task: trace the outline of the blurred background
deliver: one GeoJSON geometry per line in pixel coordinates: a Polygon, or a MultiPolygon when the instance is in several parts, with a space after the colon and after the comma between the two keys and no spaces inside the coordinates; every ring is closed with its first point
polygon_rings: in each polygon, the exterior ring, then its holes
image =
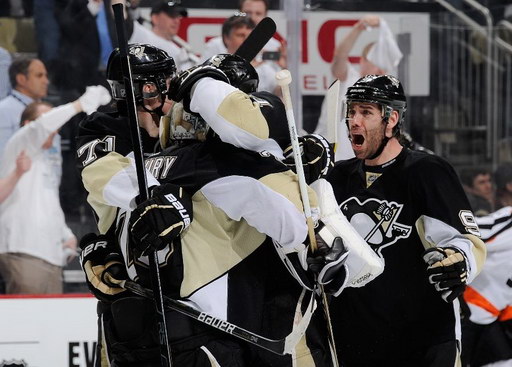
{"type": "MultiPolygon", "coordinates": [[[[449,160],[457,170],[484,164],[492,171],[501,163],[512,160],[512,2],[508,0],[434,0],[429,1],[311,0],[270,0],[268,14],[277,24],[276,39],[286,48],[287,66],[293,75],[292,94],[297,122],[304,131],[311,132],[315,130],[326,90],[334,79],[330,69],[336,46],[364,14],[374,14],[386,21],[403,55],[396,71],[405,88],[408,99],[405,128],[414,142],[449,160]]],[[[65,42],[73,32],[88,32],[78,27],[70,31],[65,21],[77,5],[86,6],[89,0],[1,0],[0,5],[0,46],[15,59],[21,56],[37,57],[45,63],[49,74],[50,83],[46,100],[57,105],[76,99],[85,89],[86,83],[77,86],[74,76],[84,73],[76,68],[65,72],[61,66],[64,59],[74,57],[65,42]]],[[[74,138],[79,120],[64,125],[60,132],[63,163],[60,199],[68,224],[78,238],[96,229],[93,215],[86,202],[86,196],[75,167],[75,149],[74,138]]],[[[221,26],[239,7],[238,0],[182,0],[179,5],[187,10],[187,16],[182,18],[177,35],[189,44],[190,50],[199,60],[207,42],[221,33],[221,26]]],[[[153,0],[128,1],[130,19],[147,28],[151,29],[151,9],[163,1],[153,0]]],[[[65,268],[65,292],[85,291],[82,273],[76,260],[65,268]]],[[[365,45],[378,39],[379,30],[367,28],[351,50],[349,59],[356,69],[365,45]]],[[[6,66],[0,62],[2,76],[6,79],[6,66]]]]}

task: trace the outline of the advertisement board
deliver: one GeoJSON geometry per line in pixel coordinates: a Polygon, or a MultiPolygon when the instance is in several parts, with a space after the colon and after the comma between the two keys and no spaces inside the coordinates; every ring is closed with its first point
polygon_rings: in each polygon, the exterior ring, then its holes
{"type": "MultiPolygon", "coordinates": [[[[367,13],[359,12],[317,11],[313,12],[304,12],[301,24],[302,41],[300,55],[294,55],[300,59],[300,87],[303,95],[323,95],[333,79],[330,68],[335,47],[358,20],[367,13]]],[[[430,64],[430,17],[428,13],[414,12],[382,12],[377,14],[388,23],[390,29],[397,38],[404,57],[399,68],[399,76],[410,96],[425,96],[429,94],[430,64]]],[[[206,42],[213,37],[220,35],[222,22],[234,13],[229,10],[189,9],[189,17],[182,19],[179,36],[188,42],[196,53],[200,54],[206,42]]],[[[378,29],[372,29],[362,33],[351,52],[350,61],[356,65],[365,45],[378,39],[378,29]]],[[[286,40],[286,19],[283,11],[269,11],[269,15],[277,24],[277,31],[275,38],[282,40],[286,40]]],[[[149,20],[149,10],[142,12],[143,16],[149,20]]]]}
{"type": "Polygon", "coordinates": [[[27,367],[92,367],[97,335],[96,299],[88,295],[71,295],[64,295],[33,297],[0,297],[0,366],[7,367],[13,365],[27,367]]]}

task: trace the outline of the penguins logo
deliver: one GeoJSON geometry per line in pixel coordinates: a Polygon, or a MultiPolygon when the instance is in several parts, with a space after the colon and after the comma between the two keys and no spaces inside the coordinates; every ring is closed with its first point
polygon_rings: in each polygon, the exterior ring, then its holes
{"type": "Polygon", "coordinates": [[[0,367],[24,367],[28,366],[24,360],[12,360],[8,361],[4,360],[0,362],[0,367]]]}
{"type": "Polygon", "coordinates": [[[400,239],[409,237],[411,233],[411,226],[405,225],[397,222],[398,217],[404,205],[393,202],[389,202],[384,200],[368,199],[362,203],[356,198],[352,197],[342,203],[340,208],[351,224],[370,246],[380,255],[383,248],[387,247],[395,243],[400,239]]]}

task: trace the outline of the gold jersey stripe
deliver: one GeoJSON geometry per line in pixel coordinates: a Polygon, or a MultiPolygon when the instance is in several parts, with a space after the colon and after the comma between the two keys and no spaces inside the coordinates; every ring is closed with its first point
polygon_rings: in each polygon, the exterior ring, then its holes
{"type": "Polygon", "coordinates": [[[248,95],[238,90],[231,93],[222,101],[217,110],[217,113],[227,121],[232,124],[257,137],[263,139],[269,138],[269,131],[268,124],[261,111],[258,103],[252,101],[248,95]]]}

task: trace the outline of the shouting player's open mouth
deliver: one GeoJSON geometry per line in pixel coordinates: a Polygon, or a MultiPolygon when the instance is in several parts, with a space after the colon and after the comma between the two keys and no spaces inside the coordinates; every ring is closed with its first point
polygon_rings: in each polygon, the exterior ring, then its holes
{"type": "Polygon", "coordinates": [[[359,134],[353,134],[355,133],[351,134],[351,141],[354,146],[359,147],[364,143],[365,139],[363,135],[359,134]]]}

